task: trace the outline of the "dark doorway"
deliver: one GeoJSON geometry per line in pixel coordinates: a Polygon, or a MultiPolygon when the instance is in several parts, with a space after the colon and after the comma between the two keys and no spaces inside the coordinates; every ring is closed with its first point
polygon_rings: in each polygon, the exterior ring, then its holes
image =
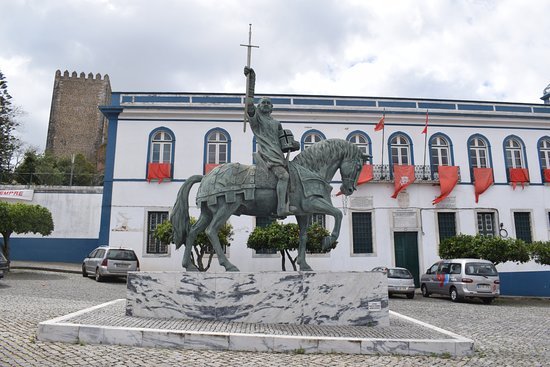
{"type": "Polygon", "coordinates": [[[408,269],[413,274],[415,286],[419,288],[419,267],[418,244],[418,232],[394,232],[395,263],[397,267],[402,267],[408,269]]]}

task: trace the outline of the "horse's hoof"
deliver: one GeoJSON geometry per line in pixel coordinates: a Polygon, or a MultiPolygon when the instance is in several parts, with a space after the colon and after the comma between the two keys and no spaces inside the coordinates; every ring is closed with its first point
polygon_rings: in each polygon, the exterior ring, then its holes
{"type": "Polygon", "coordinates": [[[228,266],[226,268],[227,273],[228,272],[239,272],[239,270],[236,266],[232,265],[228,266]]]}
{"type": "Polygon", "coordinates": [[[303,265],[300,265],[300,271],[306,271],[310,272],[314,270],[307,264],[303,265]]]}
{"type": "Polygon", "coordinates": [[[333,248],[333,241],[331,236],[327,236],[322,239],[322,250],[325,251],[326,251],[333,248]]]}
{"type": "Polygon", "coordinates": [[[200,270],[193,264],[187,265],[187,266],[182,264],[182,267],[185,268],[187,272],[197,272],[200,270]]]}

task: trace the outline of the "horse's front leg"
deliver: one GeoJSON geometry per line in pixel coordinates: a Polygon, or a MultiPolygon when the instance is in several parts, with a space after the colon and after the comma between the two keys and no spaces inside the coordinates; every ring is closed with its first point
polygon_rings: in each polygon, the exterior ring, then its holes
{"type": "Polygon", "coordinates": [[[326,237],[323,239],[322,248],[323,250],[327,250],[333,247],[337,240],[340,232],[343,215],[341,211],[337,208],[333,206],[331,202],[325,198],[317,197],[311,203],[312,212],[322,214],[326,214],[332,216],[334,219],[334,226],[331,235],[326,237]]]}
{"type": "Polygon", "coordinates": [[[300,232],[299,233],[299,243],[297,261],[300,271],[312,271],[312,269],[307,263],[305,259],[307,239],[308,217],[310,217],[306,215],[302,216],[295,216],[298,223],[300,232]]]}
{"type": "Polygon", "coordinates": [[[189,271],[199,271],[196,265],[191,260],[191,252],[195,241],[199,233],[203,231],[208,225],[212,219],[212,215],[208,211],[202,210],[198,220],[192,227],[185,241],[185,250],[182,262],[182,267],[189,271]]]}
{"type": "Polygon", "coordinates": [[[228,260],[223,250],[219,240],[218,233],[221,228],[227,221],[240,205],[240,202],[230,204],[226,204],[224,199],[218,198],[218,204],[216,208],[209,208],[213,215],[213,217],[205,232],[210,241],[217,256],[219,264],[224,267],[226,271],[239,272],[238,268],[228,260]]]}

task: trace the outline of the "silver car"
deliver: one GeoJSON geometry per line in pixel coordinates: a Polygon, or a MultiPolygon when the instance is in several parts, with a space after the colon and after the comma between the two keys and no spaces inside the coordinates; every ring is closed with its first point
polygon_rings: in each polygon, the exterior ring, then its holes
{"type": "Polygon", "coordinates": [[[439,261],[432,265],[421,277],[421,290],[424,297],[428,297],[432,294],[448,295],[454,303],[466,298],[480,298],[484,303],[489,304],[500,295],[500,284],[499,275],[495,267],[492,262],[480,259],[453,259],[439,261]]]}
{"type": "Polygon", "coordinates": [[[8,272],[9,268],[9,261],[5,258],[3,254],[0,249],[0,279],[4,277],[4,275],[8,272]]]}
{"type": "Polygon", "coordinates": [[[135,253],[132,249],[120,248],[102,246],[95,249],[83,260],[82,269],[82,275],[85,277],[94,276],[96,281],[101,282],[105,277],[126,276],[129,271],[139,271],[139,261],[135,253]]]}
{"type": "Polygon", "coordinates": [[[386,273],[388,280],[388,295],[400,294],[404,294],[410,299],[414,298],[415,293],[415,289],[414,280],[412,275],[408,269],[399,267],[390,268],[386,267],[377,267],[371,270],[374,271],[378,271],[386,273]]]}

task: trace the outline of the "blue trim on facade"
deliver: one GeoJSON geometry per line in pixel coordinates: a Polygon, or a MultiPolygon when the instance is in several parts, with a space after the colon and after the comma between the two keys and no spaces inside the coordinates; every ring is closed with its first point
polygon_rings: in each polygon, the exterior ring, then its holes
{"type": "Polygon", "coordinates": [[[544,174],[543,169],[544,169],[541,158],[541,153],[540,155],[541,149],[541,144],[543,140],[547,140],[550,141],[550,137],[548,136],[542,136],[537,142],[537,155],[539,163],[539,173],[541,177],[541,183],[545,184],[544,174]]]}
{"type": "Polygon", "coordinates": [[[545,297],[550,297],[550,271],[529,271],[527,272],[499,272],[500,282],[500,289],[501,295],[516,296],[545,297]]]}
{"type": "Polygon", "coordinates": [[[122,95],[121,102],[124,103],[132,103],[134,97],[130,96],[128,96],[124,95],[123,97],[122,95]]]}
{"type": "Polygon", "coordinates": [[[117,135],[118,119],[119,114],[123,111],[123,107],[109,106],[100,106],[100,111],[108,118],[108,138],[106,151],[102,205],[100,225],[100,230],[98,244],[109,244],[111,210],[114,170],[115,155],[117,135]]]}
{"type": "MultiPolygon", "coordinates": [[[[470,147],[473,139],[476,138],[482,139],[486,144],[487,145],[488,159],[488,168],[492,168],[493,167],[492,158],[491,146],[489,140],[484,136],[480,134],[472,134],[468,139],[467,143],[469,168],[470,176],[470,184],[474,184],[473,173],[473,169],[470,152],[470,147]]],[[[494,177],[494,168],[493,170],[493,179],[494,177]]]]}
{"type": "Polygon", "coordinates": [[[523,161],[525,165],[525,167],[521,167],[528,169],[528,165],[526,151],[525,144],[521,138],[516,135],[510,135],[506,137],[505,137],[502,144],[503,154],[505,166],[505,171],[508,183],[510,180],[509,168],[511,168],[508,164],[507,160],[506,159],[506,145],[509,140],[513,139],[517,141],[521,146],[522,153],[523,157],[523,161]]]}
{"type": "Polygon", "coordinates": [[[193,103],[233,103],[242,104],[242,100],[241,97],[232,97],[212,96],[193,96],[192,99],[193,103]]]}
{"type": "Polygon", "coordinates": [[[355,130],[351,132],[350,132],[346,138],[346,139],[344,140],[349,141],[352,136],[357,135],[361,135],[366,138],[368,145],[368,153],[372,158],[372,143],[370,138],[368,134],[363,131],[359,130],[355,130]]]}
{"type": "Polygon", "coordinates": [[[148,140],[147,154],[146,159],[146,167],[145,178],[149,177],[148,176],[148,167],[150,162],[151,156],[151,152],[152,140],[155,134],[160,131],[164,131],[168,133],[172,138],[171,159],[170,163],[171,165],[170,178],[171,180],[174,176],[175,149],[176,139],[174,132],[170,129],[166,127],[162,126],[157,128],[156,128],[150,132],[148,140]]]}
{"type": "Polygon", "coordinates": [[[533,107],[533,112],[536,113],[546,113],[550,114],[550,107],[533,107]]]}
{"type": "Polygon", "coordinates": [[[532,108],[531,107],[521,106],[500,106],[496,105],[495,108],[496,111],[515,112],[526,112],[530,113],[532,112],[532,108]]]}
{"type": "Polygon", "coordinates": [[[134,102],[137,103],[141,102],[142,103],[190,103],[190,97],[186,96],[170,96],[154,95],[149,96],[134,96],[134,102]]]}
{"type": "Polygon", "coordinates": [[[111,95],[111,106],[120,106],[120,103],[121,97],[120,93],[113,92],[111,95]]]}
{"type": "Polygon", "coordinates": [[[414,165],[414,156],[413,141],[408,134],[405,133],[400,131],[398,131],[393,133],[389,136],[387,140],[388,152],[388,162],[390,174],[390,178],[393,178],[393,164],[391,148],[391,141],[395,136],[400,135],[404,137],[408,140],[409,146],[410,160],[409,165],[414,165]]]}
{"type": "Polygon", "coordinates": [[[494,109],[493,105],[485,105],[467,104],[457,104],[458,110],[464,110],[483,111],[494,111],[494,109]]]}
{"type": "Polygon", "coordinates": [[[376,103],[375,101],[363,100],[343,100],[337,99],[336,102],[336,106],[361,106],[372,107],[376,107],[376,103]]]}
{"type": "Polygon", "coordinates": [[[293,100],[293,104],[298,105],[317,105],[334,106],[334,100],[332,99],[320,99],[300,98],[294,98],[293,100]]]}
{"type": "MultiPolygon", "coordinates": [[[[20,261],[64,262],[67,263],[80,263],[92,250],[98,246],[98,238],[33,238],[15,237],[10,239],[10,252],[11,260],[20,261]]],[[[0,242],[4,241],[0,237],[0,242]]]]}
{"type": "Polygon", "coordinates": [[[448,103],[439,103],[423,102],[419,102],[418,104],[418,108],[425,109],[441,109],[456,110],[456,104],[448,103]]]}
{"type": "Polygon", "coordinates": [[[438,137],[440,137],[446,140],[449,148],[449,164],[450,166],[454,166],[454,152],[453,145],[452,141],[449,136],[443,133],[439,132],[432,134],[428,141],[430,142],[428,144],[429,146],[427,154],[429,154],[430,160],[429,162],[430,166],[430,170],[432,173],[432,180],[433,178],[434,170],[437,165],[434,162],[432,154],[431,155],[432,149],[432,144],[434,139],[438,137]]]}
{"type": "Polygon", "coordinates": [[[393,101],[392,101],[378,101],[378,106],[381,107],[390,107],[409,108],[417,108],[417,106],[416,102],[393,101]]]}
{"type": "Polygon", "coordinates": [[[218,127],[210,129],[206,132],[204,136],[203,159],[203,176],[205,173],[205,167],[207,163],[208,155],[207,146],[208,148],[208,136],[212,133],[218,131],[222,133],[226,136],[227,142],[227,160],[226,164],[231,162],[231,137],[229,133],[225,129],[218,127]]]}
{"type": "Polygon", "coordinates": [[[304,148],[305,137],[310,134],[317,134],[321,136],[322,140],[326,140],[326,136],[320,131],[315,129],[312,129],[305,131],[302,135],[300,142],[301,149],[303,152],[304,148]]]}

